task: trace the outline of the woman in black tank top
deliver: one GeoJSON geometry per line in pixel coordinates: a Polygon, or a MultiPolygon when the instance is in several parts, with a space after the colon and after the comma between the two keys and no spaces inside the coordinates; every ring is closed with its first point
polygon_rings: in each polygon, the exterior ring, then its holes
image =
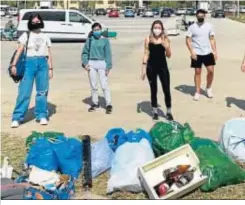
{"type": "Polygon", "coordinates": [[[145,39],[145,50],[143,60],[142,75],[141,77],[143,81],[146,75],[150,84],[151,96],[151,102],[153,110],[153,120],[158,120],[158,113],[157,90],[157,77],[159,76],[162,86],[163,91],[165,98],[165,102],[167,109],[166,116],[167,120],[173,120],[173,116],[171,110],[171,104],[170,81],[170,77],[166,57],[170,58],[171,56],[170,41],[164,33],[164,28],[162,23],[159,19],[153,22],[151,29],[151,35],[145,39]]]}

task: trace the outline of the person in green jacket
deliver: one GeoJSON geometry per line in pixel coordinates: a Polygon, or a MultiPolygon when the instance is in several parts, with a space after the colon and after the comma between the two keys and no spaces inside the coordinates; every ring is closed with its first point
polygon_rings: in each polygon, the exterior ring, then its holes
{"type": "Polygon", "coordinates": [[[112,67],[112,59],[111,48],[110,43],[108,39],[102,36],[102,26],[98,23],[94,23],[92,26],[92,30],[86,42],[82,52],[82,65],[88,73],[90,83],[91,87],[92,99],[92,104],[88,111],[92,112],[100,107],[99,103],[97,81],[97,74],[99,78],[106,102],[106,114],[111,114],[112,110],[111,95],[108,83],[108,76],[110,71],[112,67]]]}

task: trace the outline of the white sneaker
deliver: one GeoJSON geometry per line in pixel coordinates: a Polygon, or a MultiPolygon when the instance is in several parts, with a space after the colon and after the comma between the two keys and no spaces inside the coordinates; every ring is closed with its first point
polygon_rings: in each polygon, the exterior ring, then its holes
{"type": "Polygon", "coordinates": [[[200,94],[196,92],[193,98],[193,100],[198,101],[199,101],[200,95],[200,94]]]}
{"type": "Polygon", "coordinates": [[[17,121],[12,121],[11,128],[18,128],[19,126],[19,122],[17,121]]]}
{"type": "Polygon", "coordinates": [[[40,125],[48,125],[48,120],[45,118],[41,118],[40,121],[40,125]]]}
{"type": "Polygon", "coordinates": [[[206,91],[208,98],[213,98],[214,96],[213,97],[212,89],[211,88],[207,88],[206,91]]]}

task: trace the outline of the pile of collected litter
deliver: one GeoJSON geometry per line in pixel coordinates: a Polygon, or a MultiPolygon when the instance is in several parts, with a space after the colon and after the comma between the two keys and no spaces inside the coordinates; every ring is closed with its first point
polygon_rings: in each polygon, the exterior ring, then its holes
{"type": "MultiPolygon", "coordinates": [[[[182,125],[176,122],[158,122],[147,132],[141,129],[127,132],[122,128],[114,128],[108,131],[102,140],[90,144],[90,140],[89,136],[84,136],[80,139],[67,137],[62,133],[52,132],[41,133],[33,132],[26,140],[26,145],[27,151],[25,161],[25,169],[21,171],[15,181],[6,181],[6,178],[11,178],[13,168],[5,162],[1,171],[2,185],[1,184],[2,199],[16,198],[31,199],[72,199],[76,191],[74,185],[80,174],[83,174],[83,182],[81,185],[84,189],[85,193],[89,194],[92,187],[92,180],[109,170],[109,178],[107,182],[107,194],[109,195],[115,192],[130,192],[135,193],[146,192],[150,199],[175,199],[187,194],[198,188],[204,192],[211,192],[222,186],[237,184],[245,182],[245,172],[236,162],[245,162],[245,157],[244,153],[245,147],[245,118],[238,118],[227,122],[222,129],[219,142],[197,137],[189,124],[182,125]]],[[[84,194],[83,198],[94,198],[92,197],[84,194]]],[[[103,198],[99,196],[95,198],[103,198]]]]}

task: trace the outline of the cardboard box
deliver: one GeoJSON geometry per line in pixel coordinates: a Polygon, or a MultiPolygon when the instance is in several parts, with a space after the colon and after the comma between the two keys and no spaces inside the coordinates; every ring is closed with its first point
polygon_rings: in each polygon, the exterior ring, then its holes
{"type": "Polygon", "coordinates": [[[203,184],[207,181],[207,177],[202,175],[199,166],[199,160],[194,152],[190,146],[191,145],[185,145],[168,153],[155,159],[139,168],[138,175],[143,187],[147,193],[150,199],[176,199],[192,191],[197,188],[203,184]],[[191,167],[196,169],[194,172],[194,176],[193,180],[186,185],[180,188],[174,185],[173,186],[174,191],[160,198],[154,188],[155,186],[159,184],[165,180],[163,173],[163,171],[167,169],[172,167],[176,167],[178,165],[191,165],[191,167]]]}

